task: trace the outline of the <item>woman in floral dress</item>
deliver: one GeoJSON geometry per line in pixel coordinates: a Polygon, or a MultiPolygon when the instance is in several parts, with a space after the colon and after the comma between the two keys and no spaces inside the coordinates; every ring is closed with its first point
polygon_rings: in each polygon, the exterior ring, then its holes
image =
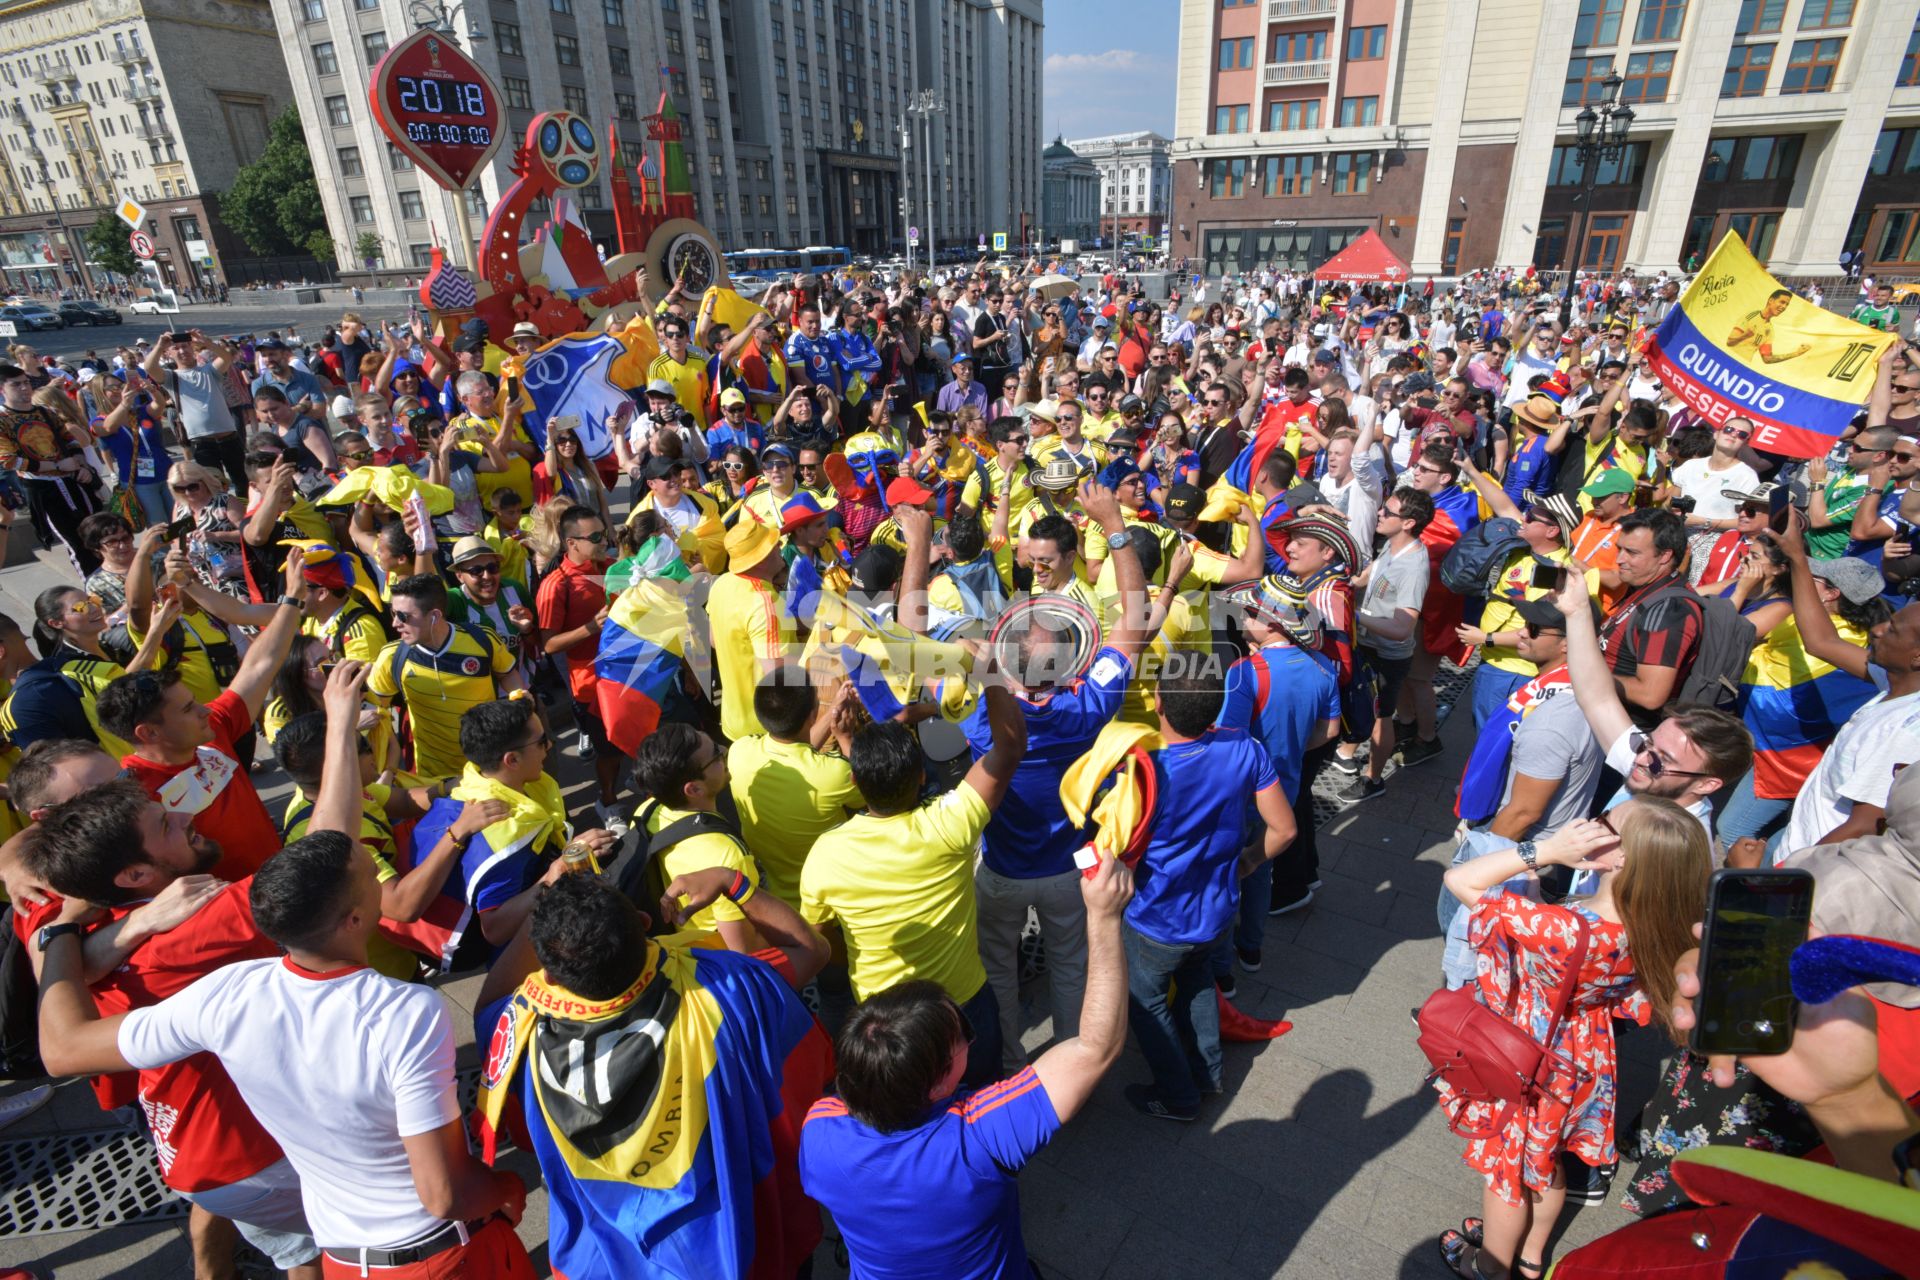
{"type": "MultiPolygon", "coordinates": [[[[1470,1280],[1537,1279],[1545,1274],[1544,1250],[1566,1199],[1559,1161],[1564,1150],[1597,1167],[1612,1162],[1617,1063],[1611,1019],[1620,1016],[1644,1025],[1672,1007],[1672,962],[1694,944],[1690,928],[1702,918],[1712,868],[1705,832],[1698,820],[1668,800],[1641,798],[1615,808],[1603,820],[1575,822],[1536,846],[1531,841],[1451,868],[1446,888],[1472,909],[1468,934],[1478,956],[1478,985],[1481,1001],[1543,1043],[1553,1021],[1555,998],[1585,922],[1588,942],[1578,984],[1549,1050],[1573,1066],[1550,1066],[1543,1095],[1532,1106],[1515,1108],[1501,1131],[1470,1141],[1464,1158],[1484,1179],[1482,1218],[1440,1236],[1442,1258],[1455,1273],[1470,1280]],[[1599,872],[1593,896],[1558,906],[1541,905],[1501,887],[1551,864],[1599,872]]],[[[1455,1095],[1444,1079],[1438,1082],[1442,1105],[1457,1128],[1468,1130],[1490,1126],[1500,1108],[1455,1095]]]]}

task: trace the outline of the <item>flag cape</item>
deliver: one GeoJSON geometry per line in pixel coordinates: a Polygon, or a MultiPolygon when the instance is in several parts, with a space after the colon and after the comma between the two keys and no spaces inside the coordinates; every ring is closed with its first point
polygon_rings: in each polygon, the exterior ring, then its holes
{"type": "Polygon", "coordinates": [[[657,727],[663,712],[678,685],[688,657],[687,644],[693,633],[685,588],[674,578],[647,578],[637,582],[617,597],[603,627],[595,663],[600,715],[610,741],[629,757],[657,727]]]}
{"type": "Polygon", "coordinates": [[[397,512],[403,510],[406,500],[417,494],[424,498],[430,515],[444,515],[453,510],[454,496],[452,489],[423,481],[405,466],[364,466],[350,472],[316,501],[317,506],[351,505],[365,499],[375,500],[397,512]]]}
{"type": "Polygon", "coordinates": [[[1825,455],[1862,406],[1876,381],[1878,360],[1898,336],[1877,331],[1821,309],[1781,288],[1735,234],[1728,232],[1660,326],[1648,348],[1657,376],[1709,423],[1717,425],[1737,415],[1754,422],[1753,448],[1805,459],[1825,455]],[[1778,316],[1767,316],[1763,309],[1785,302],[1778,316]]]}
{"type": "MultiPolygon", "coordinates": [[[[1742,685],[1742,716],[1753,737],[1754,794],[1763,798],[1790,798],[1796,795],[1842,724],[1875,694],[1874,686],[1805,652],[1795,619],[1788,617],[1752,651],[1742,685]]],[[[1835,621],[1839,635],[1849,643],[1865,645],[1866,635],[1842,620],[1835,621]]]]}
{"type": "Polygon", "coordinates": [[[820,1213],[800,1188],[796,1159],[801,1122],[832,1079],[832,1052],[824,1032],[770,964],[728,951],[651,946],[648,966],[629,990],[608,1001],[587,1001],[534,975],[513,996],[484,1012],[480,1030],[489,1043],[477,1106],[483,1154],[492,1161],[513,1094],[549,1191],[549,1254],[556,1277],[668,1280],[696,1277],[789,1280],[821,1240],[820,1213]]]}
{"type": "Polygon", "coordinates": [[[570,334],[544,346],[525,359],[524,390],[532,405],[520,420],[534,444],[544,451],[549,427],[560,417],[576,418],[575,430],[586,456],[598,459],[612,454],[611,422],[616,411],[633,403],[614,377],[615,364],[628,354],[628,347],[619,335],[603,334],[570,334]]]}
{"type": "Polygon", "coordinates": [[[1555,696],[1571,696],[1571,677],[1566,665],[1562,664],[1533,678],[1516,690],[1478,736],[1464,768],[1454,810],[1457,817],[1475,824],[1491,819],[1500,809],[1512,758],[1514,739],[1522,720],[1555,696]]]}
{"type": "Polygon", "coordinates": [[[891,719],[903,706],[916,702],[929,681],[933,681],[943,717],[957,722],[971,710],[973,694],[967,678],[972,666],[972,653],[963,646],[913,635],[897,622],[884,619],[834,591],[821,590],[815,601],[814,622],[801,656],[802,664],[831,680],[845,674],[852,681],[864,707],[875,720],[891,719]]]}

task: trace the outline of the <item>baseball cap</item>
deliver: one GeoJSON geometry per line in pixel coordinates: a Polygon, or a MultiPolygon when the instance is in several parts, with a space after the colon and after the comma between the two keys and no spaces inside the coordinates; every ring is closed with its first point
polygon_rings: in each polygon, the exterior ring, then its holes
{"type": "Polygon", "coordinates": [[[334,397],[330,404],[330,409],[333,417],[342,420],[356,416],[357,412],[354,401],[343,393],[334,397]]]}
{"type": "MultiPolygon", "coordinates": [[[[747,401],[745,395],[737,388],[729,388],[721,392],[719,402],[722,407],[734,405],[745,405],[747,401]]],[[[650,392],[660,383],[656,382],[648,387],[650,392]]]]}
{"type": "Polygon", "coordinates": [[[642,476],[645,481],[664,480],[687,465],[683,460],[656,456],[648,460],[643,469],[642,476]]]}
{"type": "Polygon", "coordinates": [[[1165,503],[1165,512],[1168,518],[1174,520],[1188,520],[1197,518],[1207,499],[1204,491],[1195,486],[1183,483],[1172,486],[1167,493],[1165,503]]]}
{"type": "Polygon", "coordinates": [[[1635,479],[1622,467],[1613,467],[1602,471],[1581,489],[1583,495],[1596,499],[1608,496],[1631,494],[1635,488],[1635,479]]]}
{"type": "Polygon", "coordinates": [[[646,388],[647,395],[660,395],[676,399],[676,393],[672,384],[665,379],[657,378],[649,382],[646,388]]]}
{"type": "Polygon", "coordinates": [[[1508,601],[1524,622],[1539,630],[1565,633],[1565,617],[1550,600],[1542,598],[1514,600],[1508,601]]]}
{"type": "Polygon", "coordinates": [[[888,506],[915,505],[926,501],[933,497],[933,492],[918,481],[908,476],[896,476],[887,486],[885,495],[888,506]]]}
{"type": "Polygon", "coordinates": [[[1857,557],[1843,556],[1829,559],[1809,559],[1808,566],[1813,575],[1838,589],[1845,599],[1856,604],[1862,604],[1882,594],[1883,586],[1881,574],[1865,561],[1857,557]]]}

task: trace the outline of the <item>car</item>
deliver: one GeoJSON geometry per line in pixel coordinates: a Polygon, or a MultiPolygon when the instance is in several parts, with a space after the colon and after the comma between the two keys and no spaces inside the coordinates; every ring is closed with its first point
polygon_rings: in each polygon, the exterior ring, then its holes
{"type": "Polygon", "coordinates": [[[0,320],[12,321],[18,331],[36,331],[46,329],[65,328],[65,322],[56,314],[41,304],[29,304],[0,306],[0,320]]]}
{"type": "Polygon", "coordinates": [[[123,318],[117,310],[93,300],[78,300],[61,303],[57,313],[68,325],[115,325],[123,323],[123,318]]]}
{"type": "Polygon", "coordinates": [[[151,297],[140,297],[130,303],[128,310],[135,314],[162,314],[162,305],[158,299],[151,297]]]}

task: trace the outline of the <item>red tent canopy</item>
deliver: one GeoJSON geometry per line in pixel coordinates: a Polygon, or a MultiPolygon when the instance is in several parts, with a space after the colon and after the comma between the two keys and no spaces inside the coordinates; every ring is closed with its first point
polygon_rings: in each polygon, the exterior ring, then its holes
{"type": "Polygon", "coordinates": [[[1409,265],[1395,254],[1374,230],[1369,229],[1313,272],[1315,280],[1335,280],[1402,283],[1410,279],[1409,265]]]}

